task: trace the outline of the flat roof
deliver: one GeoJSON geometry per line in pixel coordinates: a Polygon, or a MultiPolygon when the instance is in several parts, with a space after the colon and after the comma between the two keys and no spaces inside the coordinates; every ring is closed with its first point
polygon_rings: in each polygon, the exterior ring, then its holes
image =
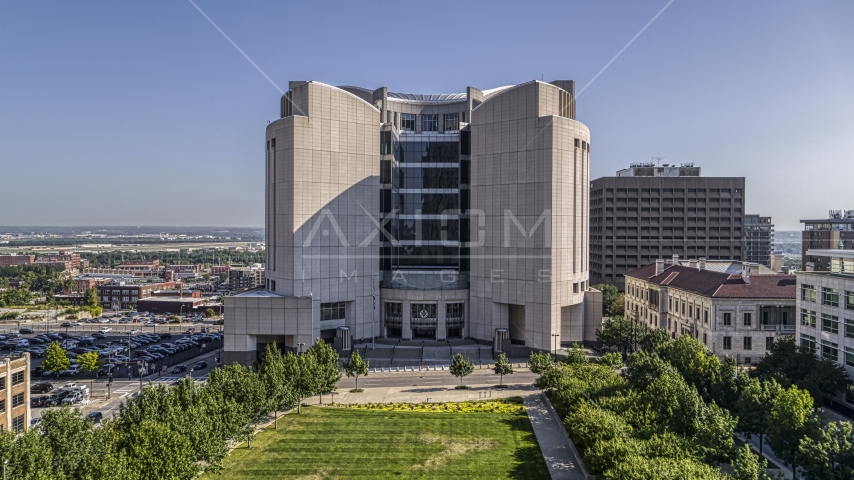
{"type": "Polygon", "coordinates": [[[801,223],[854,223],[854,218],[842,218],[840,219],[826,219],[804,220],[800,220],[801,223]]]}
{"type": "Polygon", "coordinates": [[[809,249],[805,255],[811,256],[828,257],[832,257],[847,258],[854,259],[854,250],[825,249],[809,249]]]}

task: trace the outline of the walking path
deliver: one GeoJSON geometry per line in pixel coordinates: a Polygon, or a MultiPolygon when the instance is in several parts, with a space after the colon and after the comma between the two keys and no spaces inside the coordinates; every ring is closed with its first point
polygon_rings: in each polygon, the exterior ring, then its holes
{"type": "Polygon", "coordinates": [[[586,480],[587,476],[574,448],[567,437],[557,414],[544,398],[542,394],[524,396],[524,401],[531,423],[550,473],[552,480],[586,480]]]}

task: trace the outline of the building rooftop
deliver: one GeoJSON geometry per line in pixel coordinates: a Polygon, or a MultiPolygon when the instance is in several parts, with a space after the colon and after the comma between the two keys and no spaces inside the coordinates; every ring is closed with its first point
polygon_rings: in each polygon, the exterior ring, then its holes
{"type": "Polygon", "coordinates": [[[655,276],[656,264],[654,263],[623,274],[627,276],[641,279],[663,286],[668,286],[715,298],[759,298],[796,299],[796,275],[764,274],[750,274],[748,284],[741,275],[713,271],[680,265],[666,265],[663,273],[655,276]]]}

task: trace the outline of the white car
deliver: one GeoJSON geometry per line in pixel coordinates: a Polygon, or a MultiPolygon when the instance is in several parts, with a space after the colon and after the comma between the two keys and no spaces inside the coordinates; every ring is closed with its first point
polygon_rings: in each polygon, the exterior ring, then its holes
{"type": "Polygon", "coordinates": [[[104,334],[108,333],[112,331],[112,328],[110,327],[101,327],[99,330],[100,333],[104,333],[104,334]]]}
{"type": "Polygon", "coordinates": [[[156,323],[150,321],[145,323],[144,322],[144,326],[148,327],[152,327],[156,326],[156,323]]]}
{"type": "Polygon", "coordinates": [[[132,329],[129,333],[132,335],[136,335],[142,332],[138,329],[132,329]]]}
{"type": "Polygon", "coordinates": [[[72,321],[73,322],[68,322],[70,326],[74,327],[82,325],[81,324],[80,322],[72,321]]]}

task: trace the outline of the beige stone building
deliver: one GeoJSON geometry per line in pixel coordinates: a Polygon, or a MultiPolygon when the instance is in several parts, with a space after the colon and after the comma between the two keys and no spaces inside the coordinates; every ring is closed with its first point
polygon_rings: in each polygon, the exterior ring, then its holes
{"type": "Polygon", "coordinates": [[[344,342],[386,338],[445,340],[458,337],[491,344],[497,330],[507,330],[511,344],[548,351],[555,342],[592,342],[601,318],[601,294],[588,286],[588,197],[590,136],[587,127],[575,119],[574,81],[534,81],[490,90],[468,87],[465,93],[433,95],[392,93],[387,88],[335,87],[316,82],[292,82],[281,101],[281,118],[266,127],[267,268],[265,287],[225,298],[225,361],[251,362],[267,342],[294,350],[319,338],[347,338],[344,342]]]}
{"type": "Polygon", "coordinates": [[[796,281],[793,275],[760,273],[760,265],[737,262],[708,262],[704,259],[690,260],[685,264],[675,256],[669,262],[659,258],[655,263],[625,273],[626,315],[652,328],[663,328],[673,337],[686,334],[694,336],[721,358],[735,357],[740,364],[756,363],[778,337],[795,335],[795,311],[796,281]],[[738,273],[732,271],[736,266],[741,267],[738,273]]]}
{"type": "Polygon", "coordinates": [[[30,361],[29,354],[26,353],[19,357],[0,357],[0,430],[11,430],[18,432],[29,427],[30,419],[30,361]]]}

